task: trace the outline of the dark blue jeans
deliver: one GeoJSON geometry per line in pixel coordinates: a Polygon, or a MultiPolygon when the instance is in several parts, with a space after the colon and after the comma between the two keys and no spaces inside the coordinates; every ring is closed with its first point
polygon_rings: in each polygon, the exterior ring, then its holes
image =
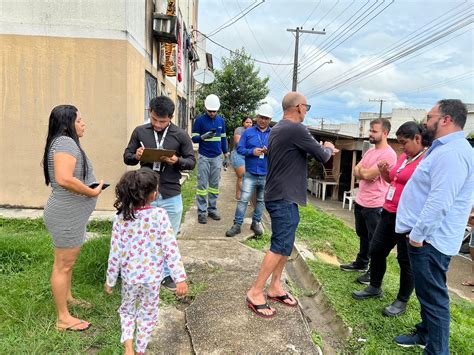
{"type": "Polygon", "coordinates": [[[423,247],[417,248],[409,245],[409,254],[415,285],[415,291],[421,306],[421,323],[417,324],[416,327],[419,335],[426,344],[425,353],[441,355],[449,354],[449,337],[450,315],[449,300],[448,291],[446,283],[446,276],[451,258],[451,256],[445,255],[429,244],[425,243],[423,247]]]}
{"type": "Polygon", "coordinates": [[[265,187],[266,175],[257,175],[247,172],[246,172],[243,178],[241,190],[241,196],[239,201],[238,201],[234,219],[234,224],[242,225],[247,209],[248,203],[252,198],[253,193],[256,192],[256,204],[253,215],[252,220],[254,222],[259,222],[261,221],[265,206],[264,199],[264,193],[265,187]]]}
{"type": "Polygon", "coordinates": [[[380,219],[382,208],[368,208],[355,204],[354,210],[355,222],[355,226],[356,232],[360,239],[360,249],[355,261],[356,264],[362,267],[366,267],[369,263],[369,257],[371,240],[380,219]]]}

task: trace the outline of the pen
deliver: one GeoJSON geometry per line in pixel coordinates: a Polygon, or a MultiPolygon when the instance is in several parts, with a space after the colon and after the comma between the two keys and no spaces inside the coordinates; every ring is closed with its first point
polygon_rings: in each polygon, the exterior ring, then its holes
{"type": "Polygon", "coordinates": [[[145,149],[145,147],[142,141],[140,141],[141,147],[145,149]]]}

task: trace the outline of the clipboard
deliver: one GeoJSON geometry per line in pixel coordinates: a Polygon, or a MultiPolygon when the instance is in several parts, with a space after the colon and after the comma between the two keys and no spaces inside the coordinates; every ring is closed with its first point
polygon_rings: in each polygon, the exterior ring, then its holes
{"type": "Polygon", "coordinates": [[[176,154],[175,150],[160,149],[152,148],[145,148],[142,154],[140,161],[149,163],[160,162],[160,158],[165,157],[171,157],[176,154]]]}

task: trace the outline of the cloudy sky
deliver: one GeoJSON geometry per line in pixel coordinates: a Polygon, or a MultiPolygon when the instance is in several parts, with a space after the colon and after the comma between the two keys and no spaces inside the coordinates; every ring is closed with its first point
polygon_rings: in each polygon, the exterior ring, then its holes
{"type": "MultiPolygon", "coordinates": [[[[256,63],[262,77],[269,76],[270,93],[266,100],[273,106],[278,119],[281,115],[280,103],[284,93],[291,91],[295,36],[286,29],[301,27],[306,30],[326,31],[326,35],[310,34],[301,34],[299,50],[299,78],[298,90],[307,96],[312,107],[304,122],[311,125],[318,125],[322,116],[327,123],[356,122],[360,111],[379,112],[379,102],[370,102],[371,99],[383,99],[383,112],[390,112],[392,108],[403,107],[429,109],[440,98],[459,98],[465,102],[474,103],[474,24],[474,1],[388,0],[318,0],[312,1],[292,0],[232,0],[201,0],[199,4],[198,30],[209,35],[247,9],[255,8],[242,18],[231,25],[210,36],[212,40],[230,49],[244,48],[255,59],[273,64],[256,63]]],[[[220,67],[222,57],[228,57],[230,52],[207,40],[207,52],[212,53],[215,67],[220,67]]]]}

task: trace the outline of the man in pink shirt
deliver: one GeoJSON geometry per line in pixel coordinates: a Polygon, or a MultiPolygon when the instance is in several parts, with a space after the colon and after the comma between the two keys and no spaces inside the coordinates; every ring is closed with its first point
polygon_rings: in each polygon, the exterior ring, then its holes
{"type": "Polygon", "coordinates": [[[354,211],[356,232],[360,239],[360,249],[355,261],[349,264],[344,264],[340,266],[341,270],[348,271],[367,272],[358,278],[358,282],[369,285],[370,281],[370,269],[368,272],[370,244],[372,237],[378,223],[389,184],[381,177],[377,164],[383,160],[387,161],[391,167],[396,163],[397,157],[395,152],[388,144],[387,139],[391,126],[390,121],[384,118],[374,119],[370,124],[369,141],[376,146],[368,150],[361,160],[354,168],[353,173],[355,177],[359,179],[359,191],[356,198],[354,211]]]}

